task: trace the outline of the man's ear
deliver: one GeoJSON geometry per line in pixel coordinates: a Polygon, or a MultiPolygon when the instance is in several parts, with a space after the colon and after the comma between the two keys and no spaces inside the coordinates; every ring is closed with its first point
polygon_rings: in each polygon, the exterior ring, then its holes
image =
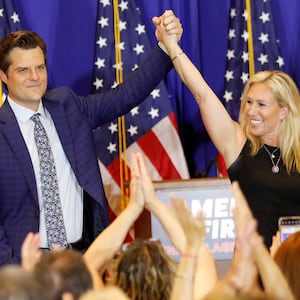
{"type": "Polygon", "coordinates": [[[7,81],[7,74],[6,76],[5,72],[2,72],[4,71],[0,69],[0,77],[1,81],[3,81],[6,85],[7,81]]]}
{"type": "Polygon", "coordinates": [[[280,116],[280,120],[282,120],[286,118],[289,112],[289,111],[288,107],[285,107],[281,109],[280,116]]]}

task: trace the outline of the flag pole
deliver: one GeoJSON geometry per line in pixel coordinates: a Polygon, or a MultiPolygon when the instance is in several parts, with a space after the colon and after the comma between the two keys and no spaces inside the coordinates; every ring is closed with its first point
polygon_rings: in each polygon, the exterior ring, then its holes
{"type": "Polygon", "coordinates": [[[253,41],[252,21],[251,14],[251,0],[246,0],[247,21],[248,40],[248,44],[249,62],[249,75],[250,77],[255,74],[254,54],[253,41]]]}
{"type": "MultiPolygon", "coordinates": [[[[129,187],[127,184],[129,180],[126,150],[127,149],[126,138],[126,133],[125,118],[126,117],[122,116],[118,118],[118,134],[119,146],[119,150],[120,182],[120,186],[121,196],[120,209],[121,211],[125,209],[127,205],[129,197],[129,187]]],[[[119,28],[120,20],[119,15],[118,0],[113,0],[114,16],[114,34],[115,42],[116,68],[116,80],[118,84],[122,83],[123,81],[122,62],[122,58],[120,44],[121,40],[120,35],[120,26],[119,28]]]]}

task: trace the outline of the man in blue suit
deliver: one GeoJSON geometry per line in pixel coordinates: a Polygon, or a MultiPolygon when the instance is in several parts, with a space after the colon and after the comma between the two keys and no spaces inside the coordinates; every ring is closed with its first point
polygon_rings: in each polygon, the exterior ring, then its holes
{"type": "MultiPolygon", "coordinates": [[[[109,223],[108,207],[99,170],[92,130],[128,112],[146,98],[172,67],[170,58],[159,46],[155,47],[140,67],[129,76],[125,82],[109,92],[82,97],[77,95],[69,88],[62,87],[47,91],[46,46],[42,39],[35,33],[28,31],[19,31],[9,35],[0,42],[0,77],[10,93],[0,109],[0,264],[20,263],[20,252],[22,243],[28,232],[40,232],[41,248],[48,248],[45,212],[43,204],[38,152],[34,138],[34,122],[30,119],[34,114],[38,113],[51,145],[55,163],[62,210],[68,245],[83,251],[87,248],[94,239],[109,223]]],[[[169,23],[170,34],[176,33],[179,39],[182,33],[181,24],[171,11],[167,11],[169,23]]]]}

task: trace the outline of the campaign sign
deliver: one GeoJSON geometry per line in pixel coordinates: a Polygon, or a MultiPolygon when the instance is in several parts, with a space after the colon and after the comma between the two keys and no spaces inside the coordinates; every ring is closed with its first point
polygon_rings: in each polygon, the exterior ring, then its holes
{"type": "MultiPolygon", "coordinates": [[[[154,182],[155,189],[160,199],[168,205],[170,202],[169,195],[173,194],[178,197],[184,198],[191,211],[196,216],[202,210],[204,211],[206,228],[206,234],[205,241],[213,254],[216,260],[230,260],[232,257],[235,239],[235,228],[232,213],[232,209],[235,204],[231,189],[230,180],[224,178],[202,179],[182,180],[154,182]]],[[[180,258],[179,254],[168,238],[164,230],[155,216],[151,213],[151,225],[152,237],[159,239],[162,243],[166,251],[177,260],[180,258]]]]}

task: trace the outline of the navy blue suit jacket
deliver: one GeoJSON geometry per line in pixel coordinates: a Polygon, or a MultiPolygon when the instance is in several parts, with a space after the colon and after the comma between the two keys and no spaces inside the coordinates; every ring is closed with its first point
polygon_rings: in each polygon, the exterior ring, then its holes
{"type": "MultiPolygon", "coordinates": [[[[172,67],[169,58],[159,47],[155,47],[141,66],[128,77],[125,83],[115,89],[108,92],[82,97],[75,94],[71,89],[63,87],[47,91],[42,100],[44,105],[50,113],[55,125],[64,150],[78,181],[84,192],[84,216],[83,241],[87,247],[93,240],[109,223],[108,208],[98,164],[93,136],[93,129],[116,118],[128,112],[146,98],[172,67]]],[[[22,243],[28,232],[39,232],[39,207],[35,177],[31,160],[15,116],[9,105],[7,100],[0,109],[0,265],[20,262],[20,251],[22,243]]]]}

